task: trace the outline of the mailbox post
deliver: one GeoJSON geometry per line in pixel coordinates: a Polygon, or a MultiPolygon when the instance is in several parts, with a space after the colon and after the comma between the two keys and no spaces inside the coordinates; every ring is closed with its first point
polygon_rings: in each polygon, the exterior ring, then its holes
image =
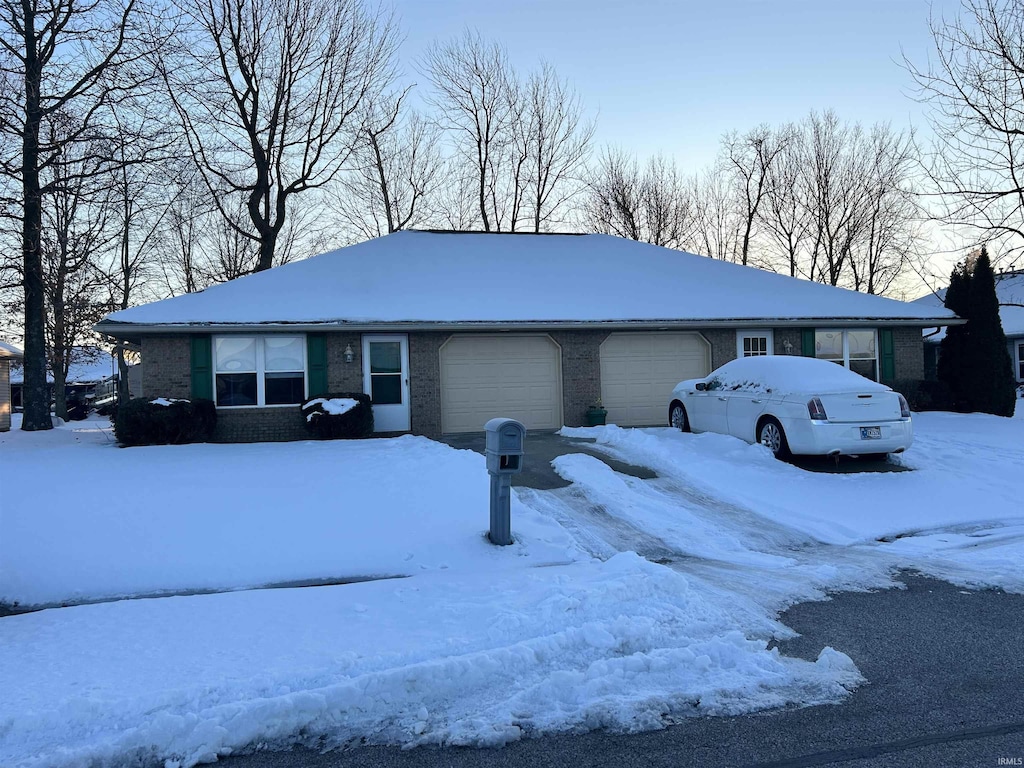
{"type": "Polygon", "coordinates": [[[487,469],[490,475],[490,521],[489,538],[492,543],[499,545],[512,545],[510,518],[510,497],[511,475],[521,473],[524,453],[525,428],[523,424],[510,418],[494,418],[485,423],[485,454],[487,469]]]}

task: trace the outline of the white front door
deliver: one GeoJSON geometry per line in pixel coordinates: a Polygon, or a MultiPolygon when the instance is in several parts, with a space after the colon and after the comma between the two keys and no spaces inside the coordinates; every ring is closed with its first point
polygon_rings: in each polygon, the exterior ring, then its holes
{"type": "Polygon", "coordinates": [[[376,334],[362,336],[362,348],[364,391],[371,396],[374,418],[374,432],[397,432],[410,430],[410,404],[408,336],[404,334],[376,334]]]}

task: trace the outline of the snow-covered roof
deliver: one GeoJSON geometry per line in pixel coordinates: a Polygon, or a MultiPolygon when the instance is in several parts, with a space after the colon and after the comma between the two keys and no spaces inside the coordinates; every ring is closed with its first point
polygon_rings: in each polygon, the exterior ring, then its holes
{"type": "MultiPolygon", "coordinates": [[[[117,370],[115,358],[107,352],[91,347],[76,347],[66,380],[66,384],[91,384],[109,377],[117,370]]],[[[25,376],[20,362],[12,366],[11,377],[11,384],[22,384],[25,376]]],[[[47,369],[47,381],[52,384],[54,380],[52,372],[47,369]]]]}
{"type": "Polygon", "coordinates": [[[0,342],[0,358],[13,358],[18,359],[23,356],[22,350],[11,344],[1,341],[0,342]]]}
{"type": "Polygon", "coordinates": [[[694,323],[710,321],[867,320],[918,323],[955,317],[949,311],[846,290],[608,235],[538,235],[403,231],[189,294],[114,313],[103,320],[96,329],[119,336],[143,328],[204,325],[269,324],[341,324],[361,327],[466,323],[480,325],[606,323],[694,323]]]}
{"type": "MultiPolygon", "coordinates": [[[[1010,304],[1024,305],[1024,271],[1015,271],[995,274],[996,291],[997,297],[1001,305],[999,313],[1004,333],[1007,337],[1024,337],[1024,306],[1006,306],[1010,304]]],[[[934,308],[943,306],[947,289],[942,289],[915,300],[913,303],[934,308]]],[[[935,342],[941,341],[945,334],[945,328],[938,333],[926,335],[928,341],[935,342]]]]}

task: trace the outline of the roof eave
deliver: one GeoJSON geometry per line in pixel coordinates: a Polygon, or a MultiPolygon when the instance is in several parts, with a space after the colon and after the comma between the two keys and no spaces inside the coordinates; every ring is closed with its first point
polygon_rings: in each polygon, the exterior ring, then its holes
{"type": "Polygon", "coordinates": [[[250,329],[265,332],[298,331],[304,332],[331,331],[372,332],[449,331],[467,330],[482,331],[603,329],[608,330],[660,330],[709,328],[808,327],[848,328],[869,325],[875,327],[898,326],[926,328],[961,324],[967,322],[959,318],[926,317],[922,318],[894,318],[864,317],[846,318],[824,317],[799,318],[656,319],[587,321],[562,320],[496,321],[345,321],[294,322],[270,321],[256,323],[129,323],[103,320],[94,326],[95,331],[113,338],[137,342],[141,336],[160,334],[237,332],[250,329]]]}

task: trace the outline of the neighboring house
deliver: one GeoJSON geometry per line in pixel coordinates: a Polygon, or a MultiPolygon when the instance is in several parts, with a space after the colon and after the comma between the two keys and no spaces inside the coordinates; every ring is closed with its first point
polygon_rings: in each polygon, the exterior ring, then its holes
{"type": "Polygon", "coordinates": [[[11,425],[12,401],[10,379],[10,368],[11,362],[21,360],[23,356],[21,350],[7,343],[0,341],[0,432],[10,431],[11,425]]]}
{"type": "MultiPolygon", "coordinates": [[[[77,397],[87,400],[93,397],[96,386],[116,372],[117,368],[115,358],[104,350],[94,347],[75,347],[65,383],[65,393],[68,398],[77,397]]],[[[22,365],[19,363],[11,367],[12,404],[19,411],[22,407],[22,397],[21,392],[24,376],[22,365]]],[[[50,398],[52,403],[54,379],[53,372],[47,369],[47,381],[50,391],[50,398]]]]}
{"type": "MultiPolygon", "coordinates": [[[[999,311],[1001,324],[1007,339],[1007,346],[1013,365],[1014,375],[1018,384],[1024,384],[1024,270],[1000,272],[995,275],[996,293],[1001,306],[999,311]]],[[[939,346],[946,333],[944,328],[925,329],[925,359],[926,377],[934,379],[936,375],[939,346]]],[[[943,289],[915,300],[915,304],[936,308],[943,306],[946,290],[943,289]]]]}
{"type": "Polygon", "coordinates": [[[832,360],[875,379],[891,381],[923,378],[922,328],[956,320],[951,312],[858,293],[606,235],[504,234],[404,231],[182,296],[110,314],[95,330],[141,346],[146,396],[212,398],[218,405],[217,439],[227,441],[297,439],[307,438],[296,403],[311,395],[359,391],[373,396],[376,430],[429,435],[476,431],[497,414],[517,418],[532,430],[584,424],[587,408],[601,401],[611,422],[627,426],[667,424],[670,391],[680,380],[703,375],[741,354],[804,354],[832,360]]]}

